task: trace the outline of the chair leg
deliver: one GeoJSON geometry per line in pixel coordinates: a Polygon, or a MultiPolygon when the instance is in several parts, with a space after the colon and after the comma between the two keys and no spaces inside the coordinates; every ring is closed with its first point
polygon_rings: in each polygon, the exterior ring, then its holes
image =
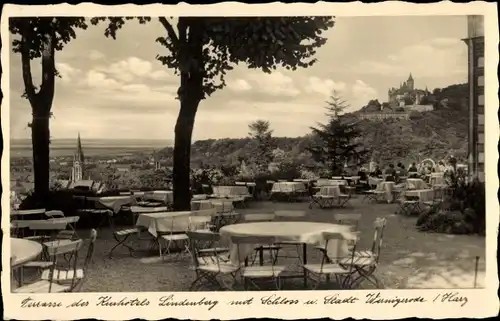
{"type": "Polygon", "coordinates": [[[120,239],[114,232],[113,234],[114,238],[117,242],[117,244],[110,250],[109,254],[109,258],[112,258],[112,254],[115,249],[120,246],[122,246],[126,247],[129,251],[129,255],[133,257],[134,255],[134,249],[125,243],[130,236],[132,234],[127,234],[124,238],[120,239]]]}

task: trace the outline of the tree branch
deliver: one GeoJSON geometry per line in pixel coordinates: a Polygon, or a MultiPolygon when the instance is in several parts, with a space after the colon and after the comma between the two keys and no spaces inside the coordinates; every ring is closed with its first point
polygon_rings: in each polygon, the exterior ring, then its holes
{"type": "Polygon", "coordinates": [[[22,72],[26,95],[31,104],[33,105],[36,94],[33,82],[31,70],[31,63],[28,40],[28,35],[27,35],[29,27],[29,22],[26,22],[22,28],[20,48],[22,65],[22,72]]]}
{"type": "Polygon", "coordinates": [[[54,94],[55,78],[56,71],[55,66],[55,33],[53,29],[51,29],[50,33],[45,36],[43,47],[42,58],[42,82],[39,93],[43,100],[44,99],[51,100],[44,102],[48,104],[47,106],[51,106],[54,94]]]}
{"type": "Polygon", "coordinates": [[[176,34],[175,31],[172,26],[165,17],[159,17],[159,20],[167,31],[169,37],[171,38],[172,42],[173,43],[177,46],[179,46],[179,39],[176,34]]]}

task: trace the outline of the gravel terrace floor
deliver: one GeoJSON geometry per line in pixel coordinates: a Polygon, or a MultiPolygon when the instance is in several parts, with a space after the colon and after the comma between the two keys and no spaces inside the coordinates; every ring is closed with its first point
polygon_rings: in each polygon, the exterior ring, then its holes
{"type": "MultiPolygon", "coordinates": [[[[236,210],[240,213],[271,213],[275,210],[282,209],[306,210],[308,215],[305,220],[319,222],[333,222],[333,213],[359,213],[363,215],[359,227],[361,234],[358,249],[370,249],[373,238],[373,222],[376,217],[386,217],[387,221],[379,265],[376,274],[387,289],[426,288],[473,288],[475,257],[480,255],[478,279],[478,287],[484,286],[485,261],[485,238],[478,236],[458,236],[418,232],[415,227],[416,218],[397,215],[395,213],[399,206],[395,204],[384,204],[362,203],[360,195],[344,208],[324,209],[308,209],[308,202],[292,203],[250,202],[248,208],[236,210]]],[[[108,258],[108,252],[115,243],[110,229],[105,227],[99,229],[93,260],[89,267],[88,276],[81,290],[85,292],[143,292],[166,291],[187,291],[195,276],[194,272],[190,269],[190,258],[186,255],[173,259],[166,258],[163,262],[159,260],[158,252],[149,250],[150,239],[143,233],[140,240],[131,236],[129,244],[138,249],[135,257],[130,257],[126,248],[122,247],[116,250],[112,259],[108,258]]],[[[285,280],[283,290],[303,290],[302,280],[285,280]]],[[[308,263],[319,262],[321,255],[311,246],[308,250],[308,263]]],[[[88,234],[88,230],[79,230],[79,235],[85,238],[88,234]]],[[[366,282],[362,288],[371,288],[370,284],[366,282]]]]}

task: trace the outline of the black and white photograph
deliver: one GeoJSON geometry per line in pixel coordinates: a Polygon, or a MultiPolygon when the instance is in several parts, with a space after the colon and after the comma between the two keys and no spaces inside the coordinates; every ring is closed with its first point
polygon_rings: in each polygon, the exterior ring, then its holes
{"type": "Polygon", "coordinates": [[[486,9],[435,14],[336,14],[332,4],[328,10],[277,15],[277,10],[241,15],[241,10],[169,14],[169,10],[122,9],[88,4],[80,9],[38,11],[12,5],[2,16],[2,76],[3,190],[2,207],[3,251],[2,293],[16,298],[16,308],[44,308],[55,298],[73,294],[84,310],[90,297],[101,306],[140,306],[133,293],[153,293],[163,306],[207,313],[224,297],[229,305],[281,306],[283,316],[299,307],[292,297],[294,293],[312,301],[316,292],[323,310],[355,293],[368,305],[391,303],[389,307],[421,300],[441,303],[453,313],[470,306],[476,292],[498,287],[495,256],[498,221],[497,177],[498,110],[497,83],[484,80],[497,75],[498,51],[489,58],[488,41],[498,41],[498,18],[485,15],[486,9]],[[488,18],[497,26],[493,33],[485,32],[488,18]],[[427,298],[419,297],[429,289],[442,291],[427,298]]]}

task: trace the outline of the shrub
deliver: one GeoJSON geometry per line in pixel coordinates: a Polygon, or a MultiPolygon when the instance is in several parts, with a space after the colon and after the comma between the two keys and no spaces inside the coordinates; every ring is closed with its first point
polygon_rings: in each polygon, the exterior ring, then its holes
{"type": "Polygon", "coordinates": [[[278,166],[278,170],[273,173],[278,179],[290,180],[301,177],[301,173],[299,165],[292,162],[286,162],[288,163],[283,163],[278,166]]]}
{"type": "Polygon", "coordinates": [[[221,182],[223,179],[222,173],[219,170],[211,168],[206,168],[200,169],[191,170],[190,178],[191,182],[191,188],[194,194],[203,194],[203,190],[202,185],[207,185],[211,186],[217,184],[223,185],[221,182]]]}
{"type": "Polygon", "coordinates": [[[305,179],[313,180],[317,178],[315,173],[309,170],[302,170],[301,173],[300,178],[305,179]]]}
{"type": "Polygon", "coordinates": [[[421,214],[416,223],[417,227],[421,230],[452,234],[474,234],[485,235],[485,188],[484,183],[475,180],[467,184],[463,181],[452,175],[455,179],[455,183],[452,187],[452,193],[450,197],[441,203],[439,207],[431,209],[421,214]]]}

